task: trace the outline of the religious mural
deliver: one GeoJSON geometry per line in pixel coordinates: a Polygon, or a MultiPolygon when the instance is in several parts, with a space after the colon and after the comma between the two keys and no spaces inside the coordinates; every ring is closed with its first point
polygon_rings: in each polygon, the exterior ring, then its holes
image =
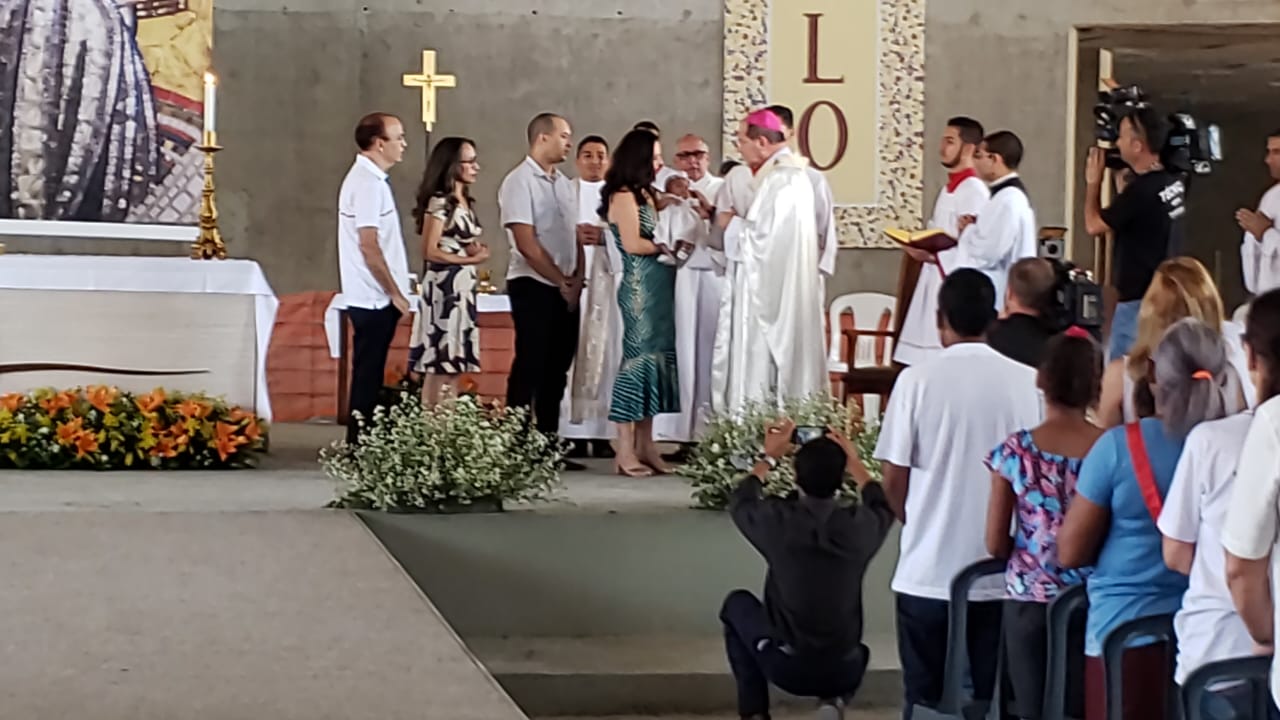
{"type": "Polygon", "coordinates": [[[202,154],[193,147],[199,144],[203,117],[202,79],[210,63],[213,0],[0,0],[0,219],[194,225],[197,221],[202,180],[202,154]]]}
{"type": "Polygon", "coordinates": [[[924,137],[924,50],[925,0],[879,0],[875,3],[833,0],[726,0],[724,51],[724,147],[733,148],[738,122],[751,109],[779,102],[792,108],[796,117],[796,145],[826,175],[833,192],[840,244],[849,247],[893,247],[882,235],[884,227],[917,227],[922,222],[924,137]]]}

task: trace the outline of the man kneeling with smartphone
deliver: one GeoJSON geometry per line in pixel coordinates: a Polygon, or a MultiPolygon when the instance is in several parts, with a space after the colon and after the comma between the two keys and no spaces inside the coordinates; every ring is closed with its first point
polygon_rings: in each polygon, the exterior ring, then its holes
{"type": "Polygon", "coordinates": [[[862,581],[867,566],[883,542],[895,518],[880,483],[874,481],[847,439],[832,430],[797,428],[790,420],[780,420],[767,428],[762,455],[735,490],[728,508],[735,524],[768,564],[763,605],[750,591],[736,590],[727,597],[721,611],[728,657],[737,685],[739,715],[745,719],[769,720],[769,682],[791,694],[820,699],[819,720],[843,718],[843,703],[858,690],[869,663],[869,650],[863,643],[862,581]],[[787,498],[765,498],[762,480],[794,446],[801,443],[794,457],[797,491],[787,498]],[[861,502],[846,508],[834,498],[848,473],[860,491],[861,502]]]}

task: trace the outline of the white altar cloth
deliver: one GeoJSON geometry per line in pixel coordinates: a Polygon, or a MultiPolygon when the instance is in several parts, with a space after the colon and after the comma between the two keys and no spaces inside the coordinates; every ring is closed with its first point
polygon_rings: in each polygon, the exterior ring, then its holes
{"type": "MultiPolygon", "coordinates": [[[[101,364],[92,360],[95,348],[76,345],[73,338],[68,343],[81,352],[75,358],[38,356],[14,332],[40,339],[71,331],[63,322],[94,322],[93,314],[104,309],[89,293],[145,293],[168,294],[154,300],[147,298],[149,311],[168,313],[160,318],[168,332],[167,340],[178,340],[197,353],[201,344],[218,343],[218,338],[206,336],[183,337],[183,331],[207,333],[212,328],[234,331],[239,324],[234,316],[218,317],[208,298],[187,296],[238,296],[252,301],[253,340],[251,370],[254,376],[248,398],[227,397],[228,401],[252,406],[258,415],[270,421],[271,411],[266,375],[267,354],[279,303],[258,263],[249,260],[206,261],[172,257],[38,255],[0,255],[0,291],[6,318],[0,322],[5,331],[0,353],[1,362],[71,362],[101,364]],[[73,301],[71,308],[79,318],[43,317],[44,306],[16,290],[61,294],[50,306],[73,301]]],[[[134,353],[155,354],[157,347],[133,348],[134,353]]],[[[133,342],[144,341],[136,331],[128,333],[133,342]]],[[[145,365],[138,369],[183,369],[169,366],[158,368],[145,365]]],[[[114,348],[111,356],[131,350],[114,348]]],[[[122,385],[113,377],[104,382],[122,385]]],[[[209,375],[195,375],[194,383],[209,375]]],[[[184,390],[202,390],[198,387],[180,387],[184,390]]]]}
{"type": "MultiPolygon", "coordinates": [[[[340,312],[347,307],[342,294],[335,295],[327,307],[324,316],[325,332],[331,358],[339,358],[341,354],[340,349],[341,330],[340,317],[340,312]]],[[[477,295],[477,309],[479,313],[509,313],[511,308],[509,297],[503,294],[492,294],[482,293],[477,295]]],[[[411,311],[417,312],[421,301],[420,295],[411,307],[411,311]]]]}

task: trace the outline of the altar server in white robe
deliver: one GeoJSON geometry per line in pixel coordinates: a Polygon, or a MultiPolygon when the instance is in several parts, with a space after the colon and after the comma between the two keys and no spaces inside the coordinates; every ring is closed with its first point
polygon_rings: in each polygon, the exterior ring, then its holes
{"type": "MultiPolygon", "coordinates": [[[[928,225],[928,229],[941,229],[953,238],[959,235],[959,218],[964,215],[977,215],[990,197],[989,189],[974,167],[974,156],[983,138],[983,125],[968,117],[956,117],[949,120],[942,137],[940,150],[941,164],[948,170],[947,184],[940,190],[928,225]]],[[[908,305],[893,360],[904,365],[916,365],[942,350],[937,323],[938,296],[944,276],[943,268],[956,266],[957,247],[934,255],[921,250],[905,249],[913,259],[922,263],[918,281],[908,305]]]]}
{"type": "MultiPolygon", "coordinates": [[[[1245,288],[1252,294],[1259,295],[1280,286],[1280,183],[1276,183],[1264,194],[1257,211],[1242,208],[1236,212],[1237,222],[1246,233],[1240,249],[1245,288]]],[[[1265,159],[1272,178],[1280,182],[1280,129],[1267,138],[1267,151],[1265,159]]]]}
{"type": "Polygon", "coordinates": [[[716,199],[724,181],[709,172],[710,152],[705,140],[695,135],[687,135],[678,140],[675,158],[677,169],[689,177],[692,199],[689,203],[698,212],[693,252],[677,272],[675,305],[681,408],[680,414],[661,415],[655,419],[655,437],[662,440],[681,443],[695,442],[704,430],[711,399],[711,366],[724,282],[725,260],[723,252],[708,246],[716,199]]]}
{"type": "Polygon", "coordinates": [[[621,323],[616,297],[615,273],[619,267],[607,249],[610,245],[606,224],[598,213],[601,201],[600,192],[609,160],[609,148],[606,139],[592,135],[584,138],[578,145],[575,163],[578,176],[573,182],[577,207],[576,221],[579,242],[583,244],[587,270],[586,283],[582,293],[579,342],[562,405],[559,433],[562,438],[572,441],[570,457],[581,458],[590,454],[598,458],[612,458],[614,454],[609,442],[615,435],[615,425],[607,420],[613,382],[621,357],[621,323]]]}
{"type": "Polygon", "coordinates": [[[991,197],[976,216],[970,215],[962,216],[959,221],[960,234],[954,267],[942,266],[945,273],[961,267],[975,268],[989,275],[996,289],[996,310],[1002,311],[1009,272],[1013,264],[1022,258],[1038,256],[1038,231],[1034,213],[1024,186],[1016,172],[1023,156],[1023,145],[1016,135],[1008,131],[999,131],[986,137],[975,155],[975,165],[980,177],[989,184],[991,197]]]}
{"type": "MultiPolygon", "coordinates": [[[[722,242],[732,270],[718,322],[712,372],[712,407],[719,412],[734,412],[751,400],[771,400],[780,406],[789,400],[829,392],[825,362],[820,248],[815,219],[815,192],[806,169],[808,161],[787,148],[784,124],[775,112],[758,109],[739,124],[738,149],[753,174],[750,181],[752,198],[745,216],[736,215],[740,203],[731,207],[722,242]]],[[[724,188],[730,199],[743,193],[741,174],[735,169],[724,188]]]]}

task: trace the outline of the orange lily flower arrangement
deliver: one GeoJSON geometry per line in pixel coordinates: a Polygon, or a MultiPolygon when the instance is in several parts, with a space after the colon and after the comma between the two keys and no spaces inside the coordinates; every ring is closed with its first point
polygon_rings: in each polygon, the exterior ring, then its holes
{"type": "Polygon", "coordinates": [[[0,396],[0,467],[37,468],[145,469],[220,468],[250,467],[267,446],[267,424],[248,410],[203,394],[168,391],[159,388],[140,395],[115,387],[99,385],[66,390],[50,389],[0,396]]]}

